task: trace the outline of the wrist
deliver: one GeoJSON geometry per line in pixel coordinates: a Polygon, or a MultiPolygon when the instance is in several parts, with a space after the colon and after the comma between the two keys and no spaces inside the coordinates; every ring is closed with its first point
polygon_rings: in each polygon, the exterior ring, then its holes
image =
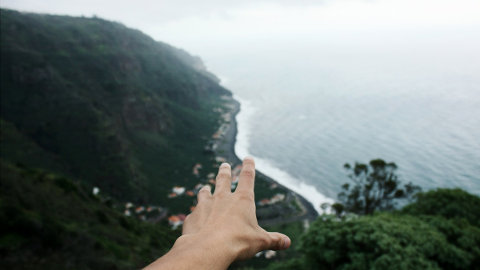
{"type": "Polygon", "coordinates": [[[217,269],[227,269],[230,264],[236,259],[239,253],[238,246],[233,243],[228,237],[222,237],[221,234],[196,233],[192,234],[183,235],[177,239],[171,250],[172,253],[177,254],[184,254],[185,258],[182,259],[193,261],[196,269],[214,269],[213,266],[217,269]]]}

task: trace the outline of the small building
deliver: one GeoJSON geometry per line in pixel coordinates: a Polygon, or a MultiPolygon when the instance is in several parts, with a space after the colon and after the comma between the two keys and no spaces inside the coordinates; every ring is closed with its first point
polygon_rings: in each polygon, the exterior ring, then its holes
{"type": "Polygon", "coordinates": [[[273,204],[284,200],[285,198],[285,194],[277,193],[277,194],[273,196],[270,200],[270,203],[273,204]]]}
{"type": "Polygon", "coordinates": [[[185,187],[178,186],[174,186],[172,189],[172,192],[177,194],[178,195],[182,195],[185,191],[186,190],[185,187]]]}
{"type": "Polygon", "coordinates": [[[200,183],[198,184],[194,187],[194,191],[197,192],[204,186],[204,185],[200,183]]]}
{"type": "Polygon", "coordinates": [[[177,215],[173,215],[173,216],[168,217],[168,221],[169,223],[172,227],[172,229],[176,229],[179,226],[183,224],[183,222],[177,215]]]}
{"type": "Polygon", "coordinates": [[[265,257],[266,259],[270,259],[276,256],[276,251],[271,250],[267,250],[266,252],[265,250],[265,257]]]}
{"type": "Polygon", "coordinates": [[[202,165],[199,163],[197,163],[197,165],[196,163],[192,169],[192,173],[196,176],[199,176],[199,170],[202,169],[202,165]]]}
{"type": "Polygon", "coordinates": [[[226,158],[220,156],[216,156],[218,157],[215,157],[216,162],[221,163],[223,163],[227,161],[226,158]]]}
{"type": "Polygon", "coordinates": [[[264,199],[260,200],[257,204],[260,206],[270,205],[268,204],[270,204],[270,200],[268,199],[264,199]]]}

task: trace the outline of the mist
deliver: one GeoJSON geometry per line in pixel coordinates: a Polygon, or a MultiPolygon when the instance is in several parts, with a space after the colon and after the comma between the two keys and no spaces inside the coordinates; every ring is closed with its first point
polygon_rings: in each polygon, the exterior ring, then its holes
{"type": "Polygon", "coordinates": [[[348,50],[349,53],[365,53],[382,50],[392,53],[403,51],[420,50],[443,53],[455,46],[456,50],[468,53],[479,52],[475,48],[480,47],[480,19],[478,15],[480,8],[480,2],[473,0],[450,1],[446,0],[423,0],[419,1],[403,0],[367,1],[363,0],[313,1],[243,1],[239,3],[234,2],[216,1],[141,1],[59,1],[6,0],[1,2],[3,7],[25,11],[82,16],[96,16],[121,22],[130,27],[137,28],[156,39],[166,42],[200,56],[208,62],[212,59],[229,55],[252,53],[257,56],[270,51],[317,51],[326,50],[333,53],[348,50]]]}

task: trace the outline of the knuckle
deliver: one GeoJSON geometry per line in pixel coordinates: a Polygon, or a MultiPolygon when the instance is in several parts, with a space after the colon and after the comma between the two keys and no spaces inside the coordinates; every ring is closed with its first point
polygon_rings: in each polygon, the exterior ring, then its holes
{"type": "Polygon", "coordinates": [[[207,188],[203,188],[198,192],[199,196],[201,194],[205,194],[203,195],[210,193],[210,192],[207,188]]]}
{"type": "Polygon", "coordinates": [[[197,212],[199,211],[194,211],[197,210],[202,209],[206,207],[208,207],[209,203],[210,205],[213,198],[213,195],[212,197],[204,198],[203,200],[199,200],[196,205],[195,208],[196,209],[192,212],[192,214],[197,212]]]}
{"type": "Polygon", "coordinates": [[[192,218],[192,215],[190,214],[188,214],[185,218],[184,223],[187,223],[187,225],[192,218]]]}
{"type": "Polygon", "coordinates": [[[251,169],[247,169],[243,171],[242,174],[247,177],[254,177],[255,175],[255,170],[251,169]]]}
{"type": "Polygon", "coordinates": [[[226,198],[227,194],[226,192],[218,191],[214,194],[214,197],[218,199],[222,199],[226,198]]]}
{"type": "Polygon", "coordinates": [[[205,190],[206,191],[199,191],[199,193],[197,195],[197,200],[200,204],[200,201],[202,201],[210,199],[210,194],[211,194],[210,192],[205,190]]]}
{"type": "Polygon", "coordinates": [[[253,201],[254,199],[254,194],[251,192],[239,192],[238,197],[239,200],[242,201],[253,201]]]}
{"type": "Polygon", "coordinates": [[[220,172],[219,172],[216,178],[217,180],[230,177],[230,172],[226,171],[222,171],[220,172]]]}
{"type": "Polygon", "coordinates": [[[272,242],[272,239],[267,235],[263,235],[259,237],[259,241],[261,246],[264,248],[266,248],[270,246],[272,242]]]}
{"type": "Polygon", "coordinates": [[[244,157],[243,164],[248,165],[246,164],[250,165],[254,165],[255,163],[253,158],[251,157],[246,157],[245,159],[244,157]]]}
{"type": "Polygon", "coordinates": [[[276,237],[274,240],[274,245],[275,249],[281,250],[283,247],[283,239],[279,237],[276,237]]]}

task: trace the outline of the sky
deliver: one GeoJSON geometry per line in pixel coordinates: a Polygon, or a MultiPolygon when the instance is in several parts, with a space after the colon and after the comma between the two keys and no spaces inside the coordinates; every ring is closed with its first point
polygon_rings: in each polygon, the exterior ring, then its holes
{"type": "Polygon", "coordinates": [[[446,46],[461,44],[471,49],[480,43],[480,0],[474,0],[282,0],[252,0],[236,1],[214,0],[191,1],[183,0],[139,0],[135,1],[103,0],[66,1],[62,0],[2,0],[1,7],[33,12],[80,16],[95,16],[120,22],[128,26],[142,31],[156,39],[184,49],[203,58],[212,58],[241,51],[253,50],[260,52],[277,48],[310,49],[319,45],[332,48],[352,44],[359,48],[368,48],[374,43],[396,44],[398,46],[415,46],[421,43],[442,44],[446,46]]]}

